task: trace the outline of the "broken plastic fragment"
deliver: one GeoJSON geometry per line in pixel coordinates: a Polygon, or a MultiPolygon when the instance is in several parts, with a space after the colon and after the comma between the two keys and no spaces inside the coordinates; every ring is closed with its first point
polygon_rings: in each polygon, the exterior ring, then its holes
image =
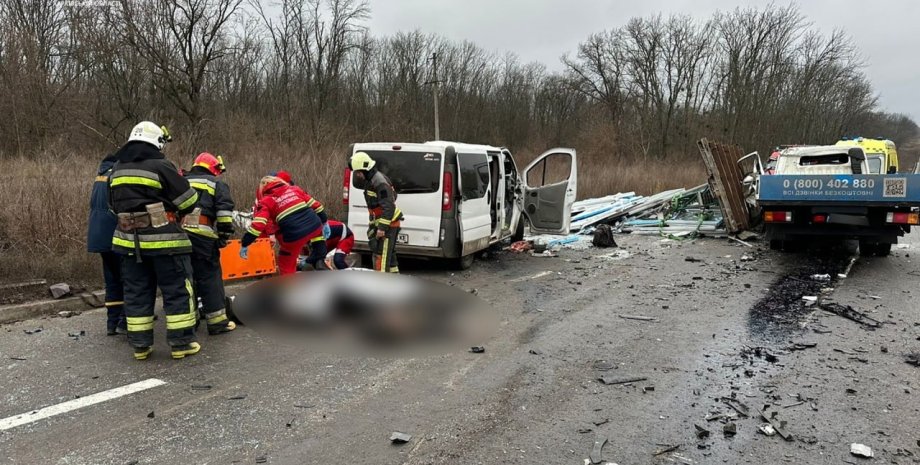
{"type": "Polygon", "coordinates": [[[850,453],[855,456],[870,458],[875,457],[871,448],[865,445],[856,443],[852,443],[850,446],[850,453]]]}
{"type": "Polygon", "coordinates": [[[768,424],[761,426],[757,429],[766,436],[772,436],[776,434],[776,431],[772,425],[768,424]]]}
{"type": "Polygon", "coordinates": [[[394,444],[403,444],[408,442],[411,440],[412,436],[408,434],[399,432],[393,432],[390,437],[390,441],[394,444]]]}

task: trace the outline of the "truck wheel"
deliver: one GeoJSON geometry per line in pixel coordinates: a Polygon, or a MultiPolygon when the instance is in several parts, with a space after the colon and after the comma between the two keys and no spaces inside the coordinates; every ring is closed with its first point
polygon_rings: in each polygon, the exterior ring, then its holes
{"type": "Polygon", "coordinates": [[[784,245],[782,240],[770,240],[769,245],[770,243],[770,249],[773,250],[778,251],[783,250],[783,245],[784,245]]]}
{"type": "Polygon", "coordinates": [[[517,242],[523,240],[524,237],[525,221],[522,213],[515,231],[511,237],[511,242],[517,242]]]}
{"type": "MultiPolygon", "coordinates": [[[[859,241],[859,254],[862,256],[871,256],[880,255],[880,251],[882,244],[866,241],[859,241]]],[[[888,252],[890,253],[890,246],[889,244],[888,252]]]]}
{"type": "Polygon", "coordinates": [[[470,255],[463,256],[455,259],[454,263],[454,267],[459,270],[465,270],[469,269],[472,265],[474,261],[474,254],[468,254],[470,255]]]}
{"type": "Polygon", "coordinates": [[[892,245],[891,243],[879,243],[875,245],[875,254],[880,257],[884,257],[889,256],[891,251],[892,245]]]}

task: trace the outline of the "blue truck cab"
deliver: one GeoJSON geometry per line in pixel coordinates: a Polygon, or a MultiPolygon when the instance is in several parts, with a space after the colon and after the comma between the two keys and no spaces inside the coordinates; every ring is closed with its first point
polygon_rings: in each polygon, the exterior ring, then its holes
{"type": "Polygon", "coordinates": [[[783,248],[793,242],[816,237],[838,240],[858,239],[862,255],[887,256],[898,238],[909,232],[911,227],[920,223],[920,174],[887,174],[872,169],[863,147],[835,145],[794,147],[782,150],[774,175],[760,175],[757,185],[757,202],[762,211],[767,237],[773,249],[783,248]]]}

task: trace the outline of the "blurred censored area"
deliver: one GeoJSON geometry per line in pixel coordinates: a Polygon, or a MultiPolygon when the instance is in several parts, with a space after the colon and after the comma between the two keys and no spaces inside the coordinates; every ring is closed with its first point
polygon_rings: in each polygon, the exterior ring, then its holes
{"type": "Polygon", "coordinates": [[[262,334],[290,344],[305,344],[313,351],[359,353],[397,352],[393,355],[421,355],[458,349],[481,343],[493,334],[497,324],[495,314],[485,301],[460,289],[410,276],[355,270],[351,271],[320,273],[302,273],[285,277],[276,277],[254,283],[235,296],[232,307],[235,319],[262,334]]]}

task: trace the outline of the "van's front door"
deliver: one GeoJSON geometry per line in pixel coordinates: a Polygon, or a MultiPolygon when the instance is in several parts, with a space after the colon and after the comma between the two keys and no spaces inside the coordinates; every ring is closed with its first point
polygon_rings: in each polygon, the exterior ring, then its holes
{"type": "Polygon", "coordinates": [[[523,211],[531,226],[531,232],[541,234],[565,234],[569,232],[572,204],[576,201],[577,189],[577,172],[576,153],[574,149],[556,148],[543,153],[528,166],[523,173],[524,190],[523,211]]]}
{"type": "Polygon", "coordinates": [[[465,256],[488,247],[491,231],[490,200],[490,177],[489,162],[486,153],[457,153],[457,162],[459,175],[458,185],[461,196],[458,215],[462,248],[461,255],[465,256]]]}

